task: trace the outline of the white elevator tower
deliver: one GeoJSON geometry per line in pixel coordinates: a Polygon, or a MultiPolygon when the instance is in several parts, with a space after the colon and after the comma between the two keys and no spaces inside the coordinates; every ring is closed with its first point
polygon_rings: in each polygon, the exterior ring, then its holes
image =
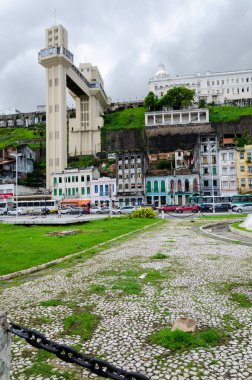
{"type": "Polygon", "coordinates": [[[46,30],[46,48],[41,50],[38,57],[39,63],[46,68],[46,180],[48,189],[52,189],[52,174],[62,172],[67,166],[67,157],[75,155],[94,155],[101,151],[101,144],[100,129],[103,125],[103,114],[109,103],[108,99],[103,88],[103,81],[97,67],[93,66],[89,63],[81,64],[79,69],[73,64],[73,55],[68,49],[68,34],[66,29],[61,25],[57,25],[46,30]],[[69,136],[67,136],[67,103],[66,101],[67,87],[70,94],[76,102],[76,117],[69,120],[69,136]],[[70,138],[67,144],[67,137],[70,138]]]}

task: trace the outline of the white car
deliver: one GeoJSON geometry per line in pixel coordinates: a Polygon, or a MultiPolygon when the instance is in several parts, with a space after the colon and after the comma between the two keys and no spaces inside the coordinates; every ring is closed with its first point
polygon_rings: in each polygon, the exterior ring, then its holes
{"type": "Polygon", "coordinates": [[[0,207],[0,215],[5,215],[6,212],[5,209],[1,209],[0,207]]]}
{"type": "Polygon", "coordinates": [[[125,214],[129,214],[136,210],[136,207],[134,206],[121,206],[123,207],[119,207],[118,209],[113,210],[113,214],[118,214],[116,215],[125,214]]]}
{"type": "Polygon", "coordinates": [[[92,207],[90,210],[90,214],[96,214],[99,213],[97,214],[101,213],[101,207],[95,206],[96,207],[92,207]]]}
{"type": "Polygon", "coordinates": [[[252,203],[248,203],[240,205],[233,209],[235,210],[232,210],[239,213],[246,212],[252,212],[252,203]]]}
{"type": "Polygon", "coordinates": [[[19,208],[15,209],[17,208],[10,210],[7,212],[7,215],[25,215],[27,214],[27,210],[25,209],[19,208]]]}

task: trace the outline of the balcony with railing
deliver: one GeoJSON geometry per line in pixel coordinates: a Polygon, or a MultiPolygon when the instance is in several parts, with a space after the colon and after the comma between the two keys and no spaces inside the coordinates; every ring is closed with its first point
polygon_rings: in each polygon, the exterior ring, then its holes
{"type": "Polygon", "coordinates": [[[62,55],[69,59],[72,63],[73,61],[73,54],[69,51],[63,47],[50,47],[52,48],[48,48],[40,50],[38,54],[38,59],[40,60],[47,57],[54,55],[62,55]]]}

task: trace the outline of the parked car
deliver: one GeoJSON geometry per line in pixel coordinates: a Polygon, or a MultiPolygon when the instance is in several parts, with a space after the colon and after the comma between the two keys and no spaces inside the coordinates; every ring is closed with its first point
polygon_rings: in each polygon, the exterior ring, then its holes
{"type": "Polygon", "coordinates": [[[193,213],[197,213],[199,210],[199,206],[196,204],[186,204],[181,206],[180,206],[176,208],[175,212],[178,213],[182,213],[186,211],[192,212],[193,213]]]}
{"type": "Polygon", "coordinates": [[[174,212],[179,205],[166,205],[162,206],[160,209],[159,207],[159,212],[164,211],[165,213],[168,212],[174,212]]]}
{"type": "Polygon", "coordinates": [[[5,215],[6,213],[6,211],[5,210],[0,208],[0,215],[5,215]]]}
{"type": "Polygon", "coordinates": [[[30,215],[46,215],[50,214],[50,210],[48,208],[44,208],[38,209],[40,208],[35,208],[31,210],[27,210],[29,211],[27,213],[30,215]]]}
{"type": "Polygon", "coordinates": [[[68,214],[75,215],[73,214],[78,215],[85,214],[90,214],[90,209],[87,207],[73,207],[69,209],[67,213],[68,214]]]}
{"type": "Polygon", "coordinates": [[[110,208],[108,207],[101,207],[101,209],[96,213],[99,214],[109,214],[110,212],[110,208]]]}
{"type": "Polygon", "coordinates": [[[199,206],[199,210],[203,212],[210,212],[211,207],[212,209],[212,204],[202,203],[204,204],[200,204],[199,206]]]}
{"type": "Polygon", "coordinates": [[[101,207],[97,206],[93,207],[90,209],[90,214],[95,214],[99,213],[99,212],[101,209],[101,207]]]}
{"type": "Polygon", "coordinates": [[[247,204],[243,204],[238,206],[233,210],[239,213],[246,212],[252,212],[252,203],[245,203],[247,204]]]}
{"type": "MultiPolygon", "coordinates": [[[[228,212],[229,210],[229,204],[215,204],[214,207],[215,212],[228,212]]],[[[213,205],[211,205],[210,209],[209,207],[209,212],[213,212],[213,205]]]]}
{"type": "Polygon", "coordinates": [[[118,214],[116,215],[125,214],[129,214],[136,210],[136,207],[134,206],[121,206],[123,207],[119,207],[118,209],[113,210],[113,214],[118,214]]]}
{"type": "Polygon", "coordinates": [[[7,214],[8,215],[25,215],[27,214],[27,210],[22,208],[15,208],[13,209],[8,211],[7,214]]]}

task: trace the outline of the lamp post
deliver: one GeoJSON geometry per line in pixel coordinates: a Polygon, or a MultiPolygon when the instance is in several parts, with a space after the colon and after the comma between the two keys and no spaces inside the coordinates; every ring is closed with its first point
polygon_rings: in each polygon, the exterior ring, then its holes
{"type": "Polygon", "coordinates": [[[21,153],[17,153],[17,150],[16,153],[11,153],[10,155],[14,157],[15,157],[16,161],[16,219],[18,216],[18,157],[21,157],[22,155],[21,153]]]}
{"type": "Polygon", "coordinates": [[[215,205],[214,194],[214,190],[213,173],[213,169],[212,156],[212,152],[215,151],[215,147],[210,148],[209,146],[207,149],[210,154],[210,162],[211,178],[211,184],[212,190],[213,206],[213,213],[215,213],[215,205]]]}

